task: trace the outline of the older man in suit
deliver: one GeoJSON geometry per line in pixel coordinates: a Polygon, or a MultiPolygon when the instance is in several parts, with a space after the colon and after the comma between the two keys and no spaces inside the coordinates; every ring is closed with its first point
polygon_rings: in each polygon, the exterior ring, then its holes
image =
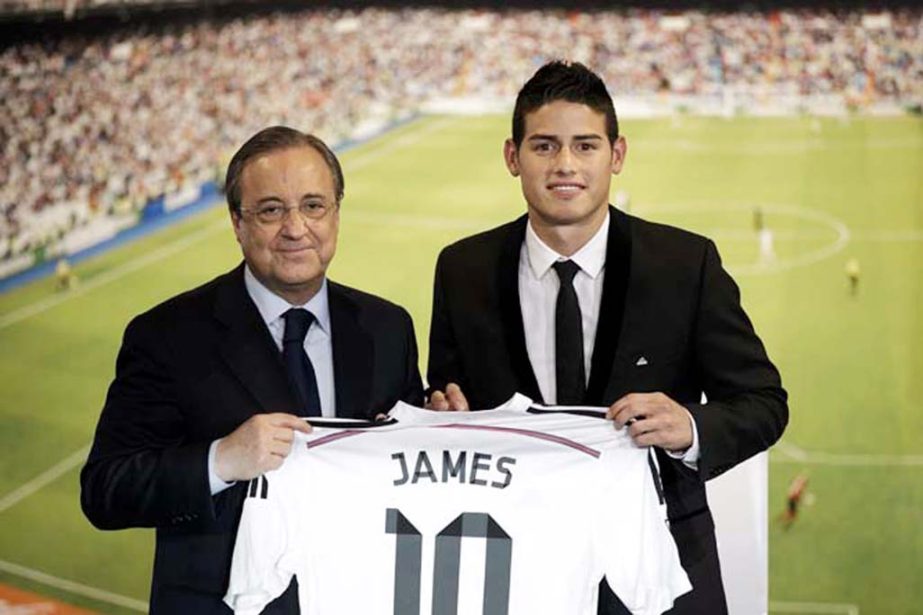
{"type": "MultiPolygon", "coordinates": [[[[381,299],[327,280],[326,271],[336,248],[344,176],[335,155],[319,139],[289,128],[273,126],[255,135],[235,154],[228,168],[226,188],[231,220],[245,263],[206,284],[173,298],[134,319],[128,326],[90,456],[81,474],[81,502],[86,516],[99,528],[155,527],[157,539],[150,605],[152,613],[229,613],[223,601],[245,482],[281,464],[291,447],[294,431],[309,432],[311,417],[334,416],[368,418],[402,400],[420,405],[422,392],[412,320],[404,309],[381,299]]],[[[290,612],[298,606],[293,587],[269,609],[290,612]]]]}
{"type": "MultiPolygon", "coordinates": [[[[509,173],[520,178],[528,214],[508,224],[460,241],[442,250],[436,268],[428,371],[432,405],[445,410],[495,406],[517,391],[547,403],[605,405],[617,427],[626,426],[637,445],[657,447],[671,528],[694,591],[678,599],[671,614],[721,614],[727,611],[704,482],[768,447],[779,438],[788,420],[786,395],[777,372],[741,306],[737,286],[722,267],[715,245],[704,237],[627,215],[608,205],[611,176],[621,171],[627,152],[610,96],[600,78],[581,64],[553,62],[541,67],[518,93],[511,135],[503,147],[509,173]]],[[[625,613],[624,607],[606,590],[600,597],[600,613],[625,613]]]]}

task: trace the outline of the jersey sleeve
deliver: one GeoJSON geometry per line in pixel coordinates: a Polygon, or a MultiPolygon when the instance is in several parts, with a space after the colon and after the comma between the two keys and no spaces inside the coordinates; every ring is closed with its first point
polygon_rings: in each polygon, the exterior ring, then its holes
{"type": "Polygon", "coordinates": [[[680,562],[675,542],[669,530],[658,469],[653,451],[611,451],[604,454],[599,470],[605,474],[599,480],[604,487],[600,491],[601,502],[595,511],[597,540],[593,540],[597,550],[597,558],[610,586],[633,615],[659,615],[671,608],[676,598],[692,589],[680,562]]]}
{"type": "Polygon", "coordinates": [[[283,472],[277,471],[256,478],[249,482],[233,553],[229,584],[224,601],[237,615],[257,615],[271,602],[286,590],[295,572],[293,564],[297,557],[292,551],[297,544],[290,538],[298,533],[292,524],[297,523],[297,517],[290,513],[292,505],[284,487],[283,472]]]}

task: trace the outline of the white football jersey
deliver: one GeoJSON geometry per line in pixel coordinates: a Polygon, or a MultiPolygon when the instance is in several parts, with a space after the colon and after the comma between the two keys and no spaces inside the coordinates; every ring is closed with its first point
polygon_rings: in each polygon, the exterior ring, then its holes
{"type": "Polygon", "coordinates": [[[523,409],[522,398],[510,408],[466,413],[437,413],[398,403],[388,424],[361,427],[355,422],[315,428],[310,435],[297,434],[292,452],[280,468],[250,482],[238,532],[225,602],[238,614],[257,614],[288,587],[293,575],[297,577],[302,615],[361,614],[416,615],[596,615],[598,585],[603,576],[633,614],[659,614],[671,607],[675,598],[691,589],[668,528],[653,454],[634,445],[627,434],[595,412],[592,416],[523,409]]]}

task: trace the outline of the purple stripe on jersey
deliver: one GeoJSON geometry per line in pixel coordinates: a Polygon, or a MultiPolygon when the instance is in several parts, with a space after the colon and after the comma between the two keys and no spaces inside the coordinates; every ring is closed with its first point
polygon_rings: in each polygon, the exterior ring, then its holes
{"type": "MultiPolygon", "coordinates": [[[[600,457],[601,453],[597,450],[566,438],[538,431],[508,427],[452,423],[427,426],[433,428],[446,428],[491,431],[514,434],[543,440],[563,445],[596,458],[600,457]]],[[[316,439],[306,443],[306,448],[311,449],[352,436],[370,433],[369,429],[346,429],[316,439]]]]}
{"type": "Polygon", "coordinates": [[[530,437],[560,444],[574,449],[599,459],[601,453],[597,450],[591,448],[569,439],[542,432],[508,427],[465,424],[445,424],[433,426],[440,428],[452,428],[474,430],[480,430],[504,432],[530,437]]]}
{"type": "Polygon", "coordinates": [[[322,445],[348,437],[362,434],[363,433],[367,433],[367,430],[348,429],[330,434],[316,439],[306,443],[307,449],[311,449],[322,445]]]}

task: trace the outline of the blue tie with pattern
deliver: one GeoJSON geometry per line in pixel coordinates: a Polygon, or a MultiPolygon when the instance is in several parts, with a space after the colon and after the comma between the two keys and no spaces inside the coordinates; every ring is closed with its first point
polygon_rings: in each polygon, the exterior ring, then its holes
{"type": "Polygon", "coordinates": [[[304,340],[311,325],[315,320],[314,314],[306,310],[294,308],[287,311],[284,315],[285,325],[283,337],[283,359],[290,383],[292,387],[301,412],[306,416],[321,416],[321,409],[317,383],[313,366],[304,348],[304,340]]]}

